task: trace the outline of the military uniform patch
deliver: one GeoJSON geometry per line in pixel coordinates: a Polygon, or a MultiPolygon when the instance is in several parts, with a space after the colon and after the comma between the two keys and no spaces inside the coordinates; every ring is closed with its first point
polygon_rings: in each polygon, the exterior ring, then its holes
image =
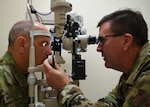
{"type": "Polygon", "coordinates": [[[130,102],[131,102],[130,105],[133,105],[135,107],[150,107],[150,94],[143,90],[139,90],[136,96],[135,97],[131,97],[130,102]]]}

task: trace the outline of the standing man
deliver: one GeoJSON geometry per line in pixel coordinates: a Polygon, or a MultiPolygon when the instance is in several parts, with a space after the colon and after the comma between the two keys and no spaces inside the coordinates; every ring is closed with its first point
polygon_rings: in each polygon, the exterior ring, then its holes
{"type": "MultiPolygon", "coordinates": [[[[8,39],[9,43],[8,46],[8,50],[3,56],[0,60],[0,107],[28,107],[28,85],[27,81],[29,62],[29,53],[31,42],[30,33],[31,27],[32,25],[30,21],[22,20],[24,21],[20,21],[15,24],[14,24],[9,33],[9,37],[8,39]]],[[[35,22],[34,25],[34,30],[36,31],[34,37],[35,57],[35,65],[39,65],[42,64],[45,59],[49,57],[47,56],[52,54],[52,52],[50,46],[50,38],[51,40],[50,34],[48,28],[41,24],[42,23],[35,22]],[[45,32],[43,33],[37,32],[39,31],[45,32]]]]}
{"type": "Polygon", "coordinates": [[[99,42],[97,47],[97,51],[101,53],[104,60],[106,68],[111,68],[118,71],[122,72],[122,76],[121,76],[117,86],[105,97],[99,99],[96,103],[92,103],[89,99],[85,97],[79,87],[74,84],[70,79],[68,75],[55,63],[55,70],[50,64],[49,66],[48,60],[45,60],[43,65],[46,73],[47,83],[58,91],[58,103],[64,107],[150,107],[150,51],[150,45],[148,41],[148,29],[145,21],[143,18],[141,13],[134,11],[130,9],[126,9],[117,11],[116,11],[102,18],[96,27],[99,27],[99,42]]]}

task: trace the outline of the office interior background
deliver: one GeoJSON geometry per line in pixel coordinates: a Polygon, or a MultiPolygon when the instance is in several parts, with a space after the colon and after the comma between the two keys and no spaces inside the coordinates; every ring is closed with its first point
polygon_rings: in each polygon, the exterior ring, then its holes
{"type": "MultiPolygon", "coordinates": [[[[149,12],[150,6],[149,8],[150,1],[148,0],[66,0],[66,1],[71,3],[72,5],[72,11],[68,13],[81,15],[83,18],[83,24],[87,31],[87,35],[95,35],[97,36],[99,32],[98,31],[97,24],[102,17],[116,10],[120,9],[131,8],[138,11],[141,11],[146,22],[147,22],[148,28],[150,28],[150,16],[149,12]]],[[[121,74],[122,73],[111,69],[109,69],[105,68],[103,58],[101,57],[101,53],[97,52],[96,49],[97,45],[88,45],[87,48],[87,52],[85,52],[81,53],[81,57],[86,60],[86,74],[87,76],[85,80],[80,80],[80,87],[83,92],[85,96],[93,101],[97,101],[98,99],[103,97],[108,94],[108,92],[115,88],[121,74]]],[[[0,57],[4,54],[7,49],[8,41],[8,35],[9,31],[13,24],[20,20],[22,20],[26,19],[26,14],[27,10],[26,8],[27,0],[1,0],[0,3],[0,57]]],[[[51,0],[32,0],[32,4],[36,10],[37,9],[39,12],[43,12],[47,13],[50,12],[50,6],[51,0]]],[[[61,66],[67,71],[68,74],[72,73],[71,72],[71,54],[66,51],[67,50],[62,50],[62,55],[65,60],[66,63],[61,66]]]]}

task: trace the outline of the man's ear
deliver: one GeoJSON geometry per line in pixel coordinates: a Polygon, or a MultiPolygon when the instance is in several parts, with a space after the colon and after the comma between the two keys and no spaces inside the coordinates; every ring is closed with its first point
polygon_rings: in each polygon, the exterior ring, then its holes
{"type": "Polygon", "coordinates": [[[124,39],[124,50],[125,52],[128,48],[129,50],[130,45],[131,46],[133,42],[133,36],[131,34],[127,33],[123,35],[124,39]]]}
{"type": "Polygon", "coordinates": [[[27,39],[23,36],[19,36],[16,40],[16,45],[17,49],[20,53],[24,53],[26,49],[26,47],[27,39]]]}

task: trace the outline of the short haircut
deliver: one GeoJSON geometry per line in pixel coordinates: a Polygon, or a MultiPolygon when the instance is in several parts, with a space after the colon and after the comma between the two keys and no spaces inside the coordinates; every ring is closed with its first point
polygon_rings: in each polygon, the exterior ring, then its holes
{"type": "Polygon", "coordinates": [[[100,27],[103,23],[108,22],[112,23],[111,24],[111,25],[110,29],[116,34],[130,33],[133,37],[133,43],[139,46],[143,46],[148,40],[148,30],[147,25],[142,15],[139,11],[134,11],[130,9],[125,9],[123,10],[119,10],[112,13],[103,17],[99,22],[97,26],[98,27],[100,27]]]}
{"type": "Polygon", "coordinates": [[[22,21],[20,21],[14,24],[11,29],[9,33],[8,42],[9,43],[8,46],[12,46],[13,45],[15,41],[18,36],[23,35],[27,37],[31,37],[30,36],[31,22],[26,20],[22,21]]]}

